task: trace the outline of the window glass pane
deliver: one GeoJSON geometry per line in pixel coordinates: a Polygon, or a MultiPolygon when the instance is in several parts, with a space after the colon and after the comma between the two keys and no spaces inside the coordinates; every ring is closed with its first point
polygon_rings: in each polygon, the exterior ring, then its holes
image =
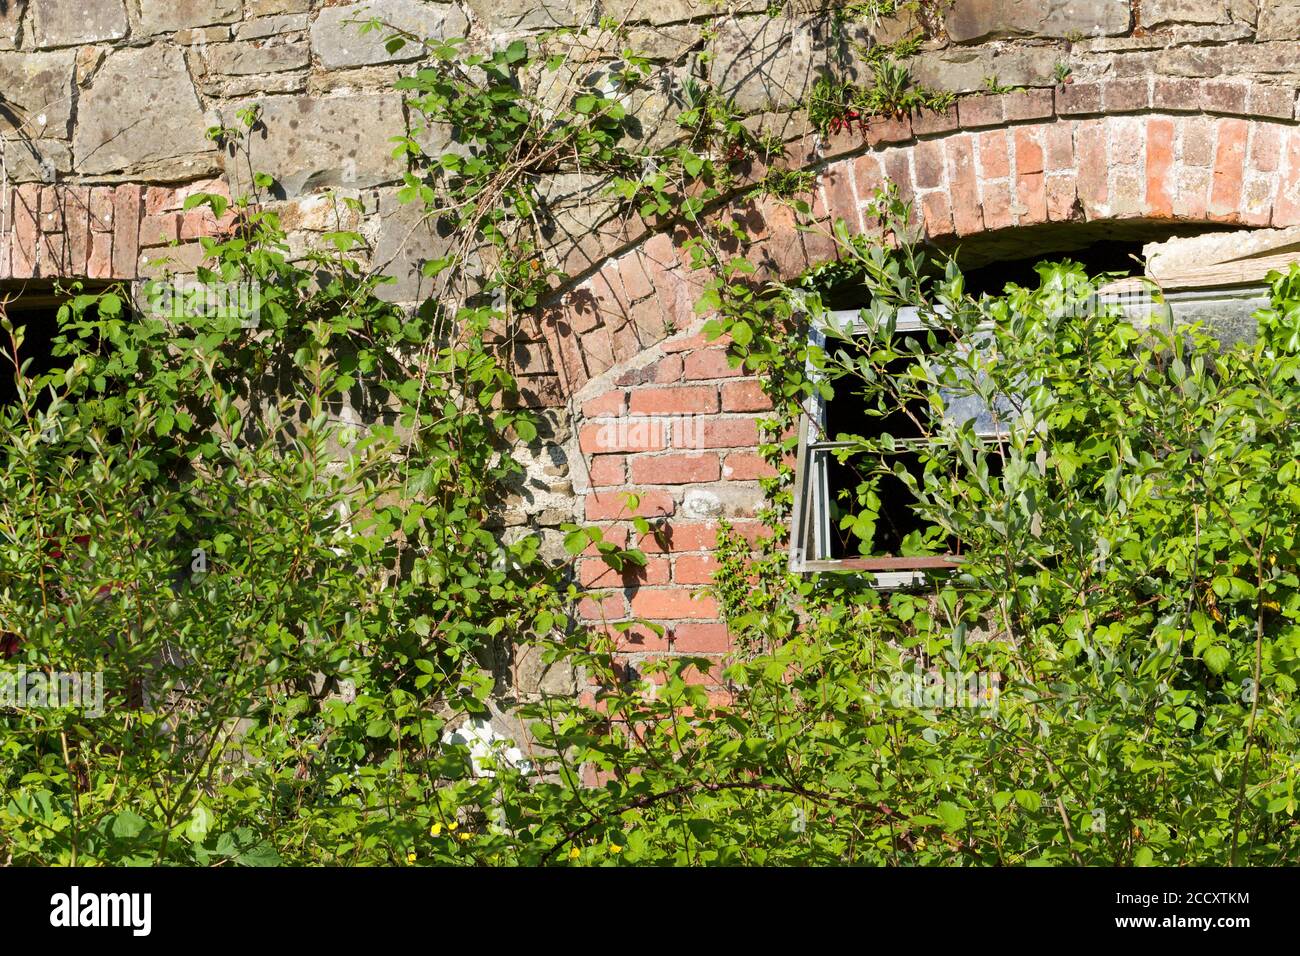
{"type": "Polygon", "coordinates": [[[944,417],[960,428],[969,420],[977,436],[987,439],[1005,437],[1012,419],[1016,413],[1015,406],[1006,395],[996,395],[990,403],[980,392],[988,392],[988,374],[983,370],[994,359],[992,337],[977,334],[968,342],[964,342],[955,351],[954,386],[939,390],[944,409],[944,417]]]}

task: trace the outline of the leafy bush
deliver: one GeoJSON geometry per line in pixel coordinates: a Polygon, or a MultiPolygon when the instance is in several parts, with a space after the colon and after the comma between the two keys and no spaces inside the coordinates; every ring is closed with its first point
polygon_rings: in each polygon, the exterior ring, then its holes
{"type": "MultiPolygon", "coordinates": [[[[233,235],[204,243],[213,263],[200,279],[256,287],[257,328],[244,308],[196,315],[134,312],[122,291],[76,295],[60,314],[62,370],[33,377],[15,367],[18,402],[0,411],[0,630],[9,667],[105,672],[106,712],[93,720],[71,708],[5,710],[0,748],[0,860],[19,863],[673,863],[1104,864],[1278,863],[1294,857],[1300,583],[1296,576],[1300,268],[1276,277],[1257,343],[1224,349],[1197,329],[1142,328],[1108,309],[1082,309],[1096,283],[1073,265],[1043,266],[1039,287],[973,301],[951,262],[935,273],[905,236],[900,209],[883,199],[876,215],[890,234],[875,242],[835,229],[843,255],[794,286],[755,283],[740,220],[726,214],[735,118],[702,91],[681,143],[651,155],[628,149],[620,99],[579,90],[560,107],[521,93],[523,75],[564,65],[520,45],[468,60],[447,43],[404,86],[419,114],[462,133],[456,150],[426,158],[413,139],[397,144],[413,161],[404,196],[453,221],[460,243],[428,268],[438,293],[413,315],[389,306],[355,256],[361,237],[335,232],[331,250],[293,257],[275,214],[241,200],[233,235]],[[794,446],[789,428],[810,396],[857,390],[868,409],[917,408],[922,474],[905,479],[932,533],[910,543],[919,552],[961,541],[961,567],[914,592],[881,592],[862,574],[790,575],[784,557],[790,469],[769,481],[772,534],[758,549],[724,535],[716,589],[738,643],[722,698],[706,691],[715,661],[662,660],[630,675],[606,638],[574,625],[568,570],[542,561],[535,536],[508,539],[492,522],[504,481],[518,470],[510,449],[537,439],[536,423],[508,401],[516,385],[487,339],[545,298],[553,273],[530,226],[538,213],[537,175],[568,163],[603,172],[628,206],[689,228],[695,262],[709,273],[700,307],[746,371],[762,378],[777,404],[765,449],[778,463],[794,446]],[[588,693],[540,695],[518,706],[521,752],[495,751],[463,719],[488,714],[498,687],[493,650],[532,643],[549,664],[584,676],[588,693]],[[833,333],[823,349],[806,336],[825,278],[855,278],[874,304],[863,351],[833,333]],[[1002,412],[1006,438],[990,445],[945,415],[943,395],[975,395],[1002,412]],[[892,323],[901,307],[917,306],[934,331],[923,357],[892,323]],[[935,697],[928,674],[976,677],[974,698],[935,697]]],[[[873,494],[897,447],[890,435],[843,436],[862,477],[846,501],[847,524],[871,551],[873,494]]],[[[645,558],[574,525],[566,543],[619,565],[645,558]]],[[[7,355],[16,356],[22,332],[6,316],[7,355]]],[[[635,86],[644,64],[632,56],[620,84],[635,86]]],[[[219,196],[192,200],[226,212],[219,196]]]]}
{"type": "Polygon", "coordinates": [[[482,343],[491,313],[467,308],[440,326],[386,304],[344,250],[291,262],[275,215],[243,205],[236,236],[206,243],[216,266],[203,279],[254,284],[259,327],[248,329],[249,310],[193,316],[149,312],[127,317],[120,293],[76,296],[60,313],[62,370],[20,382],[19,404],[0,412],[4,441],[0,474],[0,622],[18,638],[10,666],[105,673],[106,713],[90,720],[73,710],[32,710],[4,717],[0,854],[14,862],[399,860],[405,837],[441,817],[428,775],[465,773],[464,746],[443,752],[443,727],[454,713],[482,711],[494,681],[475,658],[502,633],[515,634],[567,593],[538,561],[535,536],[506,544],[488,521],[500,481],[521,467],[503,449],[536,433],[527,414],[493,406],[512,381],[482,343]],[[420,813],[392,831],[391,808],[419,794],[420,813]],[[349,425],[347,409],[371,423],[349,425]]]}

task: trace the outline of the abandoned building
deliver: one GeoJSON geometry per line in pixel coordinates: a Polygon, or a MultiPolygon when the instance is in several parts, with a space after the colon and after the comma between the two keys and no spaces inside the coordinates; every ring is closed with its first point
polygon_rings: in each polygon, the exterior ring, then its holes
{"type": "MultiPolygon", "coordinates": [[[[351,228],[367,237],[372,264],[397,278],[389,294],[412,306],[424,295],[420,266],[445,240],[396,196],[404,170],[389,140],[407,131],[408,115],[394,81],[420,65],[418,47],[389,50],[380,33],[360,34],[355,22],[373,15],[422,37],[467,37],[481,49],[613,17],[653,64],[655,86],[638,108],[645,137],[670,139],[686,82],[707,80],[738,110],[780,132],[787,168],[816,174],[810,199],[817,221],[845,220],[851,232],[868,230],[862,209],[885,182],[896,185],[930,243],[958,254],[975,288],[998,289],[1045,255],[1069,255],[1099,268],[1146,270],[1179,309],[1242,319],[1255,306],[1267,272],[1300,256],[1300,0],[921,0],[878,22],[841,22],[833,4],[791,0],[372,0],[356,3],[314,0],[0,0],[0,289],[36,329],[28,343],[37,359],[63,282],[136,283],[164,268],[186,273],[202,262],[198,237],[218,234],[227,224],[183,203],[197,191],[240,195],[248,175],[208,134],[254,103],[262,108],[250,164],[277,183],[273,207],[302,248],[332,229],[351,228]],[[955,94],[951,107],[870,120],[864,131],[818,132],[805,105],[814,82],[832,65],[852,71],[865,43],[917,36],[905,62],[916,82],[955,94]]],[[[523,397],[550,422],[502,522],[542,532],[554,548],[562,523],[600,523],[615,540],[630,528],[623,492],[638,492],[640,516],[662,519],[667,535],[644,543],[648,564],[625,579],[596,558],[580,558],[576,572],[592,592],[579,611],[595,623],[643,619],[663,624],[663,634],[634,628],[624,635],[628,654],[724,655],[729,635],[705,589],[716,566],[712,553],[720,519],[754,535],[769,467],[758,453],[759,422],[770,405],[759,383],[728,363],[723,343],[706,341],[695,306],[700,286],[676,235],[626,213],[593,175],[566,171],[544,185],[554,242],[544,255],[568,277],[510,349],[523,397]]],[[[846,559],[817,505],[833,475],[819,465],[815,419],[805,440],[792,565],[797,570],[850,566],[905,578],[925,568],[890,556],[846,559]]],[[[761,276],[790,280],[835,252],[817,232],[798,231],[787,206],[760,198],[746,207],[761,276]]]]}

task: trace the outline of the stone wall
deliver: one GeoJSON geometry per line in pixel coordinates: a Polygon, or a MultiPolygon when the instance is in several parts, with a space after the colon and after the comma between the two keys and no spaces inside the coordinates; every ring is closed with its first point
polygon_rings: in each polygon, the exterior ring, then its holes
{"type": "MultiPolygon", "coordinates": [[[[230,226],[182,205],[192,191],[245,193],[248,167],[207,135],[253,103],[261,106],[263,128],[251,142],[252,167],[276,177],[276,207],[300,249],[331,228],[356,229],[370,241],[374,266],[395,275],[394,298],[413,303],[424,294],[418,266],[446,241],[395,195],[403,170],[388,141],[411,121],[392,81],[419,66],[415,46],[389,53],[376,33],[363,36],[348,21],[373,16],[429,37],[467,36],[477,49],[613,16],[627,26],[627,46],[647,52],[656,66],[651,84],[629,98],[640,142],[662,147],[680,134],[672,120],[690,78],[711,82],[759,127],[786,140],[785,166],[818,173],[813,207],[821,224],[839,216],[861,231],[863,202],[887,179],[914,201],[917,223],[935,240],[1030,236],[1076,224],[1128,221],[1281,226],[1300,222],[1300,0],[926,0],[881,23],[841,22],[817,0],[512,0],[323,2],[314,0],[0,0],[0,280],[63,277],[134,280],[157,270],[160,257],[191,269],[202,257],[196,240],[230,226]],[[822,73],[865,81],[864,49],[911,34],[923,37],[908,65],[919,82],[960,95],[952,110],[871,122],[867,132],[821,137],[810,127],[804,103],[822,73]]],[[[766,406],[756,383],[728,367],[717,344],[702,341],[693,307],[702,280],[685,263],[680,230],[621,211],[594,176],[569,170],[545,182],[550,260],[568,275],[547,307],[500,339],[520,376],[522,400],[545,410],[549,438],[526,455],[527,472],[502,519],[512,533],[540,529],[553,545],[565,520],[589,520],[626,535],[619,491],[638,490],[643,514],[663,519],[670,532],[640,576],[620,579],[589,558],[578,569],[594,593],[581,612],[597,621],[643,617],[666,625],[664,636],[636,628],[623,637],[631,654],[724,652],[728,639],[709,598],[696,600],[712,569],[710,553],[719,517],[754,535],[764,466],[756,455],[756,421],[766,406]]],[[[737,200],[733,210],[760,240],[752,253],[764,276],[788,277],[834,253],[825,238],[797,231],[785,206],[737,200]]],[[[586,81],[599,86],[609,53],[585,48],[580,57],[586,81]]],[[[742,187],[767,171],[756,159],[740,170],[742,187]]],[[[443,149],[447,133],[422,133],[429,150],[443,149]]],[[[573,38],[556,37],[552,48],[574,50],[573,38]]]]}

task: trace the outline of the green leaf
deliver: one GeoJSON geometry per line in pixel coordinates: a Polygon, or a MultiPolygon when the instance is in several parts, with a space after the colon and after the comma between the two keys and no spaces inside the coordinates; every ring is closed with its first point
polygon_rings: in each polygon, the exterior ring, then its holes
{"type": "Polygon", "coordinates": [[[1216,644],[1207,648],[1202,655],[1207,666],[1214,674],[1221,674],[1226,670],[1231,661],[1231,655],[1229,649],[1220,644],[1216,644]]]}
{"type": "Polygon", "coordinates": [[[263,840],[247,851],[239,853],[235,858],[240,865],[251,867],[274,867],[283,865],[283,860],[275,848],[263,840]]]}
{"type": "Polygon", "coordinates": [[[203,842],[215,819],[211,810],[204,803],[198,803],[192,810],[185,831],[187,838],[196,843],[203,842]]]}
{"type": "Polygon", "coordinates": [[[1025,810],[1031,812],[1037,812],[1041,807],[1041,795],[1037,792],[1025,789],[1017,789],[1014,794],[1017,803],[1025,810]]]}
{"type": "Polygon", "coordinates": [[[965,811],[956,804],[949,801],[943,801],[938,804],[936,811],[945,828],[952,832],[965,828],[966,818],[965,811]]]}
{"type": "Polygon", "coordinates": [[[113,817],[109,831],[113,836],[123,839],[131,839],[139,835],[147,826],[147,821],[130,810],[123,810],[113,817]]]}

